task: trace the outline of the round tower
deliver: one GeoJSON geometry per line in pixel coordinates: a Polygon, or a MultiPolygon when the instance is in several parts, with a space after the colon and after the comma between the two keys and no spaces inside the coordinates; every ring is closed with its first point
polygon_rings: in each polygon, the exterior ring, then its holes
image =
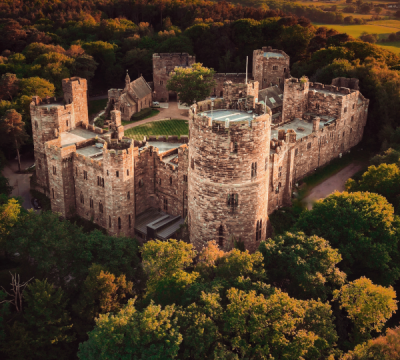
{"type": "Polygon", "coordinates": [[[269,112],[260,116],[243,111],[233,110],[217,110],[196,114],[196,105],[191,109],[189,153],[188,186],[188,201],[189,209],[188,222],[191,243],[199,250],[209,241],[216,240],[221,248],[228,250],[234,246],[234,241],[242,241],[248,250],[255,251],[261,240],[265,239],[266,233],[268,198],[268,166],[270,147],[270,121],[271,117],[269,112]]]}

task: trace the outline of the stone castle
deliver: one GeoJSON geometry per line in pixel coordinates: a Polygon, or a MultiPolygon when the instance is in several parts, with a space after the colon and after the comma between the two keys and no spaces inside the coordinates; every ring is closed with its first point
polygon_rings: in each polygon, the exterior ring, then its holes
{"type": "MultiPolygon", "coordinates": [[[[112,235],[136,237],[141,241],[179,237],[181,229],[186,229],[190,242],[199,250],[209,241],[216,240],[221,248],[228,249],[233,246],[234,240],[243,242],[247,249],[254,251],[260,242],[270,234],[268,215],[280,206],[289,205],[295,183],[319,167],[328,163],[360,142],[366,122],[369,101],[358,91],[358,79],[334,78],[332,85],[313,83],[306,78],[296,79],[289,76],[289,57],[281,51],[267,47],[254,51],[252,79],[247,81],[239,74],[219,74],[222,84],[211,90],[211,95],[218,95],[192,105],[189,111],[189,136],[155,137],[139,142],[125,137],[121,119],[121,110],[110,110],[110,128],[108,132],[89,124],[87,112],[87,82],[82,78],[63,79],[64,100],[35,98],[30,105],[36,161],[36,188],[49,196],[53,210],[67,217],[78,215],[106,229],[112,235]]],[[[169,97],[166,87],[170,70],[177,66],[189,66],[196,60],[183,54],[154,54],[154,96],[169,97]]]]}

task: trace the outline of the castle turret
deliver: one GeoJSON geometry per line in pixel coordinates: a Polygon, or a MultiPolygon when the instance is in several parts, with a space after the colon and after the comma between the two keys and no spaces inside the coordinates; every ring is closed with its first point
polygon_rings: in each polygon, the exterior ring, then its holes
{"type": "Polygon", "coordinates": [[[233,110],[215,110],[197,115],[195,105],[190,109],[193,117],[189,124],[190,132],[189,152],[188,191],[190,241],[197,249],[201,249],[208,241],[216,240],[221,248],[228,249],[232,248],[234,240],[243,242],[246,248],[253,251],[258,247],[259,242],[266,237],[268,193],[268,168],[270,133],[270,112],[258,116],[243,111],[233,110]]]}
{"type": "Polygon", "coordinates": [[[307,77],[303,77],[300,79],[294,78],[286,79],[284,85],[283,101],[282,122],[288,122],[293,120],[296,118],[302,118],[304,113],[307,109],[308,104],[309,82],[307,77]]]}
{"type": "Polygon", "coordinates": [[[62,87],[64,94],[64,100],[66,104],[73,104],[75,117],[73,118],[69,129],[73,129],[76,127],[89,124],[88,114],[87,91],[87,83],[86,79],[81,78],[77,77],[71,77],[73,78],[62,79],[62,87]]]}

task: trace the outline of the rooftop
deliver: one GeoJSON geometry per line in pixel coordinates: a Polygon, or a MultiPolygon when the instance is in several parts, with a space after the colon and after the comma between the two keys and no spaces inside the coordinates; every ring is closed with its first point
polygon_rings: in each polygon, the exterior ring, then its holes
{"type": "Polygon", "coordinates": [[[44,103],[43,103],[37,106],[37,107],[42,108],[46,108],[48,109],[57,107],[62,106],[64,106],[64,103],[62,102],[55,102],[51,103],[48,104],[44,103]]]}
{"type": "Polygon", "coordinates": [[[313,91],[326,94],[331,94],[339,96],[344,96],[346,95],[339,92],[332,91],[325,89],[321,89],[311,88],[310,91],[313,91]]]}
{"type": "Polygon", "coordinates": [[[264,52],[264,55],[262,56],[269,58],[284,58],[284,56],[282,54],[274,52],[264,52]]]}
{"type": "Polygon", "coordinates": [[[229,121],[229,123],[240,121],[249,121],[254,120],[252,119],[258,115],[256,114],[251,111],[245,112],[247,111],[235,110],[223,110],[219,109],[220,110],[209,111],[205,111],[198,114],[209,117],[214,121],[229,121]]]}
{"type": "MultiPolygon", "coordinates": [[[[298,140],[302,138],[311,134],[312,133],[313,125],[312,121],[308,121],[297,118],[292,121],[288,123],[286,123],[273,129],[271,129],[271,140],[275,138],[276,139],[278,139],[278,130],[282,130],[283,129],[286,131],[290,129],[294,130],[296,133],[296,139],[298,140]]],[[[325,121],[321,120],[319,125],[319,129],[323,129],[325,121]]]]}
{"type": "Polygon", "coordinates": [[[77,153],[82,155],[86,157],[92,158],[95,160],[101,160],[103,157],[103,147],[98,147],[95,145],[92,145],[82,148],[76,150],[77,153]]]}
{"type": "Polygon", "coordinates": [[[156,148],[158,148],[160,154],[169,150],[177,148],[183,144],[177,143],[171,143],[159,141],[149,141],[146,143],[147,144],[138,150],[143,150],[145,147],[152,146],[156,148]]]}
{"type": "Polygon", "coordinates": [[[91,131],[81,128],[77,128],[73,130],[68,132],[61,133],[61,146],[64,147],[72,145],[85,140],[91,139],[96,137],[96,134],[91,131]]]}

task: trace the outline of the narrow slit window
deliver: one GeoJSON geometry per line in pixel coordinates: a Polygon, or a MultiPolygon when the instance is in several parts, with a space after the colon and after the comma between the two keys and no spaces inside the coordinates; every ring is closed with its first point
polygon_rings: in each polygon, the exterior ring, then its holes
{"type": "Polygon", "coordinates": [[[220,225],[218,231],[218,245],[221,247],[223,247],[224,239],[224,232],[223,225],[220,225]]]}
{"type": "Polygon", "coordinates": [[[122,218],[118,217],[118,229],[121,229],[122,225],[121,224],[121,219],[122,218]]]}

